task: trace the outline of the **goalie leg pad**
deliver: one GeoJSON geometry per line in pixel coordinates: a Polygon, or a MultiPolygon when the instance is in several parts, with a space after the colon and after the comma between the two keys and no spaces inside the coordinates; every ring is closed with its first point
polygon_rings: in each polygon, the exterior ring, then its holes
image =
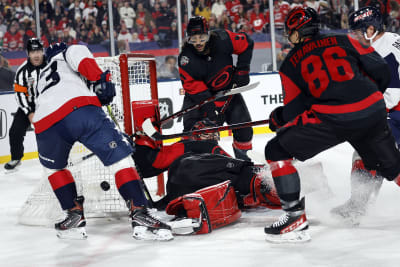
{"type": "Polygon", "coordinates": [[[193,230],[196,234],[202,234],[211,232],[213,230],[232,223],[239,219],[241,216],[241,212],[238,206],[236,195],[233,188],[230,184],[230,180],[225,182],[201,189],[191,194],[187,194],[176,199],[170,202],[166,209],[166,213],[182,217],[183,213],[188,217],[200,222],[200,227],[194,227],[193,230]]]}

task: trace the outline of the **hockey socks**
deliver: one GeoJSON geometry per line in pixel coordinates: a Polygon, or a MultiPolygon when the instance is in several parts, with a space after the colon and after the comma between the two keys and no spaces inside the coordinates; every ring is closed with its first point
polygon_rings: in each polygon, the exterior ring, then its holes
{"type": "Polygon", "coordinates": [[[115,181],[119,192],[125,201],[132,200],[134,205],[139,207],[140,206],[147,206],[147,200],[143,191],[141,183],[140,178],[137,172],[134,168],[130,167],[131,168],[125,168],[120,170],[116,172],[115,177],[115,181]]]}
{"type": "Polygon", "coordinates": [[[67,210],[73,208],[75,205],[74,201],[77,196],[77,192],[75,182],[73,177],[70,171],[66,169],[57,171],[49,176],[48,179],[57,198],[58,199],[63,210],[67,210]]]}

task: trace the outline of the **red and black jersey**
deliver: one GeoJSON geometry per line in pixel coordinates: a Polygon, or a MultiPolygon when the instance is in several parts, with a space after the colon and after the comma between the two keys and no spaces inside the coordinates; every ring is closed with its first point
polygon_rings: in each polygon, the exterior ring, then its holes
{"type": "Polygon", "coordinates": [[[318,35],[313,38],[305,41],[302,45],[295,46],[286,57],[280,69],[280,73],[284,96],[284,107],[282,115],[285,122],[291,121],[305,110],[311,110],[316,113],[319,119],[333,122],[339,125],[347,125],[353,121],[366,119],[377,111],[385,109],[385,105],[382,94],[390,82],[390,68],[378,53],[371,47],[365,47],[359,42],[347,35],[318,35]]]}
{"type": "Polygon", "coordinates": [[[200,141],[196,140],[184,140],[170,145],[166,145],[161,148],[153,148],[149,146],[136,144],[135,149],[137,150],[133,154],[134,161],[142,177],[145,178],[156,176],[166,171],[175,160],[184,154],[189,152],[199,154],[207,153],[210,154],[216,154],[231,157],[227,152],[220,147],[216,141],[210,141],[204,140],[200,141]]]}
{"type": "Polygon", "coordinates": [[[184,90],[187,94],[194,95],[209,90],[213,92],[226,89],[231,88],[232,77],[234,69],[233,64],[233,54],[238,54],[237,68],[249,68],[252,56],[253,46],[253,40],[244,33],[234,33],[228,30],[217,29],[219,30],[212,31],[206,49],[210,49],[208,54],[204,55],[197,52],[193,45],[186,43],[182,49],[178,59],[180,76],[184,90]]]}

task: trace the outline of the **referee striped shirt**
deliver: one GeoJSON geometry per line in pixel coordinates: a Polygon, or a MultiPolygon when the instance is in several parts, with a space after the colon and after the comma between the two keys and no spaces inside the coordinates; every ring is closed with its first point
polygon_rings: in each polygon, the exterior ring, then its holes
{"type": "Polygon", "coordinates": [[[40,66],[33,66],[30,62],[28,58],[18,69],[15,76],[14,85],[15,97],[18,105],[24,112],[27,115],[35,111],[35,98],[37,95],[37,82],[39,78],[40,70],[46,66],[45,60],[40,66]]]}

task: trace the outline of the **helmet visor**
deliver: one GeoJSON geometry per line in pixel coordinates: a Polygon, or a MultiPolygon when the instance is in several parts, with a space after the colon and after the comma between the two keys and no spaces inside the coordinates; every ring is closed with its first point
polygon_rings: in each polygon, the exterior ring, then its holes
{"type": "Polygon", "coordinates": [[[197,35],[189,36],[187,40],[189,44],[203,44],[209,41],[209,35],[207,34],[195,34],[197,35]]]}

